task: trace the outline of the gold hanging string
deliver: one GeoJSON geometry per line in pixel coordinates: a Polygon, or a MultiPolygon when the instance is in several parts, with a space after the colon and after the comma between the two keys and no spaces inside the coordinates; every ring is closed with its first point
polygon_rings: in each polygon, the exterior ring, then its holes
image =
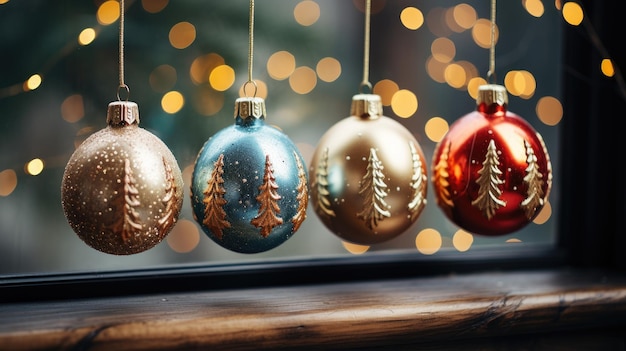
{"type": "Polygon", "coordinates": [[[120,12],[119,38],[119,84],[117,92],[117,98],[119,102],[121,100],[120,95],[120,90],[126,90],[126,101],[128,101],[129,93],[129,87],[125,84],[124,77],[124,24],[125,4],[125,0],[119,0],[120,12]]]}
{"type": "Polygon", "coordinates": [[[370,28],[371,6],[371,0],[366,0],[365,9],[365,17],[364,40],[364,47],[363,70],[363,79],[360,85],[359,91],[363,94],[363,90],[366,86],[371,92],[372,86],[369,80],[369,62],[370,40],[370,28]]]}
{"type": "Polygon", "coordinates": [[[495,48],[496,42],[495,44],[496,21],[496,0],[491,0],[491,22],[490,45],[489,70],[487,74],[487,80],[494,84],[495,84],[496,80],[495,67],[495,48]]]}
{"type": "Polygon", "coordinates": [[[246,88],[248,84],[252,84],[254,88],[254,92],[252,97],[256,97],[257,92],[258,88],[256,83],[253,79],[252,75],[253,67],[253,56],[254,34],[254,0],[250,0],[249,17],[249,30],[248,53],[248,80],[244,84],[242,89],[245,96],[248,97],[247,93],[246,88]]]}

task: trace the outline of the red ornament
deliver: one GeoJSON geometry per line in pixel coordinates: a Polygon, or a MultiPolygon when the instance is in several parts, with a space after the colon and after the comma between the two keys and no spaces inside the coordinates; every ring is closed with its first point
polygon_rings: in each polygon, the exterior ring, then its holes
{"type": "Polygon", "coordinates": [[[452,124],[446,136],[438,143],[434,153],[432,168],[433,175],[432,180],[438,205],[449,219],[465,230],[477,234],[492,236],[503,235],[516,231],[527,225],[540,211],[547,200],[551,188],[552,174],[550,159],[542,138],[527,121],[507,110],[508,100],[505,87],[491,84],[479,87],[476,110],[464,116],[452,124]]]}

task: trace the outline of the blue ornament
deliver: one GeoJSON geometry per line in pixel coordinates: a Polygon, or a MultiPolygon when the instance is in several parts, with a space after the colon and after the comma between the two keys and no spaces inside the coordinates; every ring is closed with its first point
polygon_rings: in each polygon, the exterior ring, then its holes
{"type": "Polygon", "coordinates": [[[308,201],[308,176],[303,158],[295,145],[283,132],[265,123],[265,104],[262,98],[244,97],[236,100],[235,109],[235,124],[218,132],[206,142],[197,157],[192,177],[191,196],[194,218],[211,239],[226,249],[242,253],[259,253],[275,248],[291,237],[305,220],[308,201]]]}

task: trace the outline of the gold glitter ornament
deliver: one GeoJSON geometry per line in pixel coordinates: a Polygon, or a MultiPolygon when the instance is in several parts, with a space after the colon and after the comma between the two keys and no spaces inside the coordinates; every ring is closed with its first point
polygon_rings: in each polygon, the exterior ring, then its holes
{"type": "Polygon", "coordinates": [[[118,101],[108,104],[107,127],[91,135],[76,149],[66,166],[62,182],[62,204],[65,215],[72,228],[85,243],[95,249],[109,254],[126,255],[138,253],[150,249],[162,241],[177,221],[183,203],[183,184],[181,172],[172,153],[159,138],[139,126],[138,106],[135,102],[118,101]]]}

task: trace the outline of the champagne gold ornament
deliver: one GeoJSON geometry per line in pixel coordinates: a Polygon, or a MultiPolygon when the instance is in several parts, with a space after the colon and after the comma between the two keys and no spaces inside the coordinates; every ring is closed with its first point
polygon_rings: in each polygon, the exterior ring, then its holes
{"type": "MultiPolygon", "coordinates": [[[[295,145],[283,132],[265,123],[266,110],[264,98],[244,96],[235,101],[235,124],[219,131],[206,142],[198,154],[192,175],[191,196],[194,217],[208,236],[216,243],[229,250],[242,253],[254,253],[263,252],[279,246],[295,233],[305,219],[308,200],[308,178],[303,159],[295,145]]],[[[248,87],[253,87],[256,96],[256,85],[252,78],[253,35],[254,1],[250,0],[249,52],[248,61],[248,80],[243,87],[244,94],[248,87]]]]}
{"type": "Polygon", "coordinates": [[[84,242],[95,249],[109,254],[126,255],[138,253],[151,248],[162,241],[177,221],[182,206],[183,186],[181,172],[172,153],[162,141],[151,133],[139,127],[139,111],[136,102],[119,101],[119,90],[130,91],[123,80],[123,23],[124,1],[120,0],[120,85],[118,89],[118,101],[109,103],[107,115],[107,127],[91,135],[75,150],[65,168],[61,188],[63,209],[70,226],[84,242]]]}
{"type": "Polygon", "coordinates": [[[383,242],[395,237],[407,230],[416,220],[426,204],[427,184],[427,174],[424,155],[415,137],[403,126],[395,120],[382,115],[382,107],[380,96],[372,94],[357,94],[353,98],[350,116],[338,122],[325,133],[320,140],[313,156],[310,168],[311,177],[310,182],[311,200],[316,213],[323,223],[336,235],[350,242],[367,245],[383,242]]]}

